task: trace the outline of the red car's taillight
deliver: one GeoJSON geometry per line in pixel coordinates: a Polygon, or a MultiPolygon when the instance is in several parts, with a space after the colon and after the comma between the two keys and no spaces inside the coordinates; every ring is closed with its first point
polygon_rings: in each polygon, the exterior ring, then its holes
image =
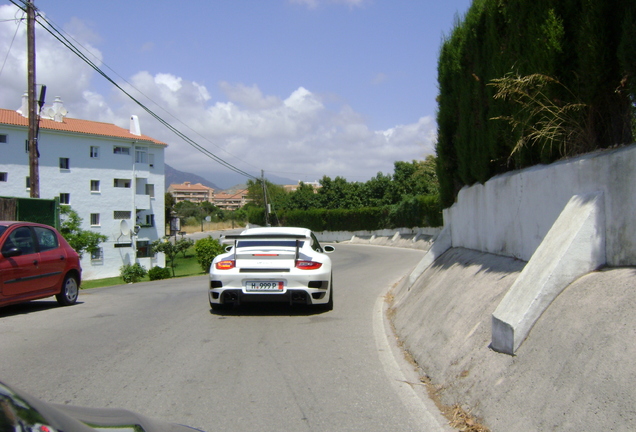
{"type": "Polygon", "coordinates": [[[231,269],[235,267],[235,261],[233,260],[222,260],[224,261],[220,261],[215,264],[215,268],[218,270],[227,270],[231,269]]]}
{"type": "Polygon", "coordinates": [[[296,261],[296,263],[295,267],[299,269],[306,270],[312,270],[319,269],[322,265],[322,263],[310,261],[296,261]]]}

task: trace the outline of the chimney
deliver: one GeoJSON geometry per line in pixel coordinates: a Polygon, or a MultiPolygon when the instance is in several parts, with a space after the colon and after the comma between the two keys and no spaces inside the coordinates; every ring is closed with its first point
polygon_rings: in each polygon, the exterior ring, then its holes
{"type": "Polygon", "coordinates": [[[130,130],[129,130],[132,135],[141,136],[139,121],[138,116],[134,115],[131,115],[130,120],[130,130]]]}
{"type": "Polygon", "coordinates": [[[28,117],[28,93],[24,93],[22,97],[21,107],[17,110],[15,111],[20,114],[24,117],[28,117]]]}

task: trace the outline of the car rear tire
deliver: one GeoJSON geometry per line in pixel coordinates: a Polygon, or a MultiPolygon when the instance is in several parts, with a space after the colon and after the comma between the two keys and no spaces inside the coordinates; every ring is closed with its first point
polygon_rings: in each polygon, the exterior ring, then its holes
{"type": "Polygon", "coordinates": [[[64,280],[62,285],[62,289],[60,293],[56,295],[56,299],[61,306],[67,306],[75,304],[77,300],[79,292],[79,285],[77,277],[73,275],[67,275],[64,280]]]}

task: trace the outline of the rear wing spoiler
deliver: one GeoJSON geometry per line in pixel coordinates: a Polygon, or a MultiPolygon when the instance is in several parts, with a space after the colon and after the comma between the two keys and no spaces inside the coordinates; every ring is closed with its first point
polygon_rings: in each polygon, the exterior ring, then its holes
{"type": "Polygon", "coordinates": [[[222,243],[232,243],[232,241],[241,240],[303,240],[307,240],[311,241],[311,237],[306,235],[298,234],[248,234],[242,235],[230,235],[222,236],[222,243]]]}
{"type": "Polygon", "coordinates": [[[248,234],[242,235],[227,235],[222,237],[222,243],[227,244],[232,244],[233,242],[234,259],[236,259],[237,241],[242,240],[295,240],[295,261],[298,261],[299,257],[300,241],[311,241],[311,237],[300,234],[248,234]]]}

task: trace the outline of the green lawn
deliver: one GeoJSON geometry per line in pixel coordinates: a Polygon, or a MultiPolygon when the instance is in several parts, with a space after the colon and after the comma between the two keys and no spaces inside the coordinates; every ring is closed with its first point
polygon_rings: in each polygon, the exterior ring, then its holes
{"type": "MultiPolygon", "coordinates": [[[[175,260],[175,277],[183,277],[203,275],[207,273],[202,271],[200,266],[196,259],[194,248],[193,246],[186,251],[184,259],[183,254],[179,254],[175,260]]],[[[87,281],[83,281],[81,285],[81,289],[87,289],[124,284],[125,284],[121,277],[112,277],[110,278],[98,279],[87,281]]],[[[139,282],[149,281],[148,275],[139,282]]]]}

